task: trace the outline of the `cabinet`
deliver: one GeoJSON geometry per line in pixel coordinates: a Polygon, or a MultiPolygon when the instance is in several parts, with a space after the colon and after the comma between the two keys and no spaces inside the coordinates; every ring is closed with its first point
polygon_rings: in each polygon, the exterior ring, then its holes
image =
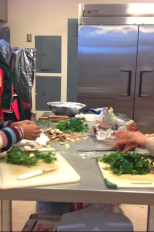
{"type": "Polygon", "coordinates": [[[36,110],[48,111],[50,110],[48,105],[47,104],[48,102],[61,101],[61,77],[59,76],[36,76],[36,110]]]}
{"type": "Polygon", "coordinates": [[[37,52],[36,53],[36,61],[37,59],[36,66],[37,72],[42,73],[60,73],[61,71],[61,36],[35,36],[35,47],[37,52]]]}
{"type": "Polygon", "coordinates": [[[0,0],[0,22],[7,22],[8,20],[8,0],[0,0]]]}

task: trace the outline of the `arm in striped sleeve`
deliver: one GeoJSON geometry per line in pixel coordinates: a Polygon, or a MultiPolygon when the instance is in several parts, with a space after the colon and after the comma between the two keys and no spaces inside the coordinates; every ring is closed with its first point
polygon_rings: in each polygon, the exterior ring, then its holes
{"type": "Polygon", "coordinates": [[[15,121],[10,120],[9,121],[3,122],[0,123],[0,129],[1,129],[11,126],[11,124],[15,121]]]}
{"type": "Polygon", "coordinates": [[[5,150],[7,150],[14,144],[18,142],[22,139],[23,139],[24,135],[24,133],[22,129],[23,128],[18,127],[14,127],[10,126],[0,130],[0,148],[3,148],[3,152],[5,150]]]}

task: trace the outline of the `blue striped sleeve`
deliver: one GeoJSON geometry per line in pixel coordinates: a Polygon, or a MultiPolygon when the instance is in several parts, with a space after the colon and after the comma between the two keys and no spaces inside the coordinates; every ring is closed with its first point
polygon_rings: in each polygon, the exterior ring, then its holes
{"type": "Polygon", "coordinates": [[[12,144],[11,145],[17,142],[17,138],[15,133],[11,128],[8,127],[3,130],[7,130],[10,134],[12,139],[12,144]]]}
{"type": "Polygon", "coordinates": [[[14,127],[10,126],[11,127],[7,127],[0,130],[0,134],[1,138],[0,143],[0,148],[3,148],[2,151],[6,151],[7,150],[14,144],[18,142],[22,139],[24,138],[24,132],[22,128],[18,127],[14,127]]]}
{"type": "Polygon", "coordinates": [[[7,128],[5,127],[12,126],[10,125],[14,122],[12,120],[8,120],[10,121],[2,122],[0,124],[0,129],[7,128]]]}

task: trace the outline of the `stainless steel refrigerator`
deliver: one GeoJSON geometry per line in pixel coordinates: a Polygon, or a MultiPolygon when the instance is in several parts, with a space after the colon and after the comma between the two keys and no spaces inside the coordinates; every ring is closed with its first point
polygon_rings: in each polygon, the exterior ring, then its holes
{"type": "Polygon", "coordinates": [[[77,101],[86,104],[87,108],[112,107],[115,113],[125,113],[130,119],[134,119],[139,125],[140,130],[145,133],[154,133],[154,4],[79,4],[78,41],[78,70],[77,93],[77,101]]]}

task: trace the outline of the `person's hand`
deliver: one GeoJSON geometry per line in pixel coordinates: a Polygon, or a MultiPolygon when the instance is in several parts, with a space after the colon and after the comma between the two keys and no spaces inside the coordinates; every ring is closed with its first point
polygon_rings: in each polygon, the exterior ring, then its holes
{"type": "Polygon", "coordinates": [[[138,124],[134,122],[132,123],[127,126],[127,131],[138,131],[139,129],[138,124]]]}
{"type": "Polygon", "coordinates": [[[117,150],[125,152],[127,152],[134,149],[135,148],[139,146],[139,144],[132,144],[134,143],[130,144],[126,144],[126,142],[122,140],[120,141],[119,141],[114,145],[113,150],[117,150]]]}
{"type": "Polygon", "coordinates": [[[27,139],[32,140],[36,140],[36,138],[38,138],[40,136],[41,132],[40,127],[35,125],[36,124],[27,124],[29,125],[25,125],[19,126],[23,129],[24,133],[24,138],[27,139]]]}
{"type": "Polygon", "coordinates": [[[147,136],[142,133],[138,131],[132,132],[128,131],[130,132],[126,131],[121,131],[117,133],[115,131],[112,135],[115,137],[120,139],[122,140],[118,142],[121,142],[121,144],[119,143],[118,145],[122,145],[124,144],[128,146],[136,146],[134,145],[138,146],[140,145],[144,147],[145,143],[148,138],[148,136],[147,136]]]}
{"type": "Polygon", "coordinates": [[[35,123],[29,120],[24,120],[22,121],[14,122],[10,125],[12,126],[16,126],[29,125],[35,125],[35,123]]]}
{"type": "Polygon", "coordinates": [[[116,138],[120,139],[124,139],[127,138],[127,134],[131,132],[127,132],[122,130],[123,131],[114,131],[111,135],[115,137],[116,138]]]}

